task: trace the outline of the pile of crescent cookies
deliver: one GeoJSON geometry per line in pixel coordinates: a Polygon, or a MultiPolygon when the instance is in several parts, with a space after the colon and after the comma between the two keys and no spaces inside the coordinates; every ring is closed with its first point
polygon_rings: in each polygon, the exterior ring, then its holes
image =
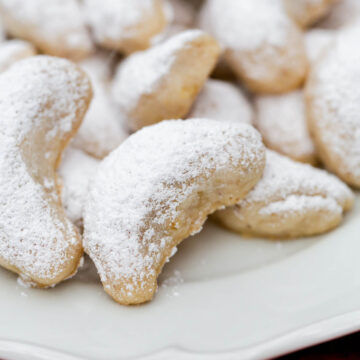
{"type": "Polygon", "coordinates": [[[360,186],[360,0],[4,0],[0,0],[0,265],[18,274],[24,284],[45,289],[75,275],[86,253],[95,265],[106,292],[119,304],[137,304],[151,300],[156,292],[158,275],[181,241],[200,231],[207,218],[236,233],[270,238],[285,239],[326,233],[340,225],[346,212],[351,210],[355,199],[353,190],[360,186]]]}

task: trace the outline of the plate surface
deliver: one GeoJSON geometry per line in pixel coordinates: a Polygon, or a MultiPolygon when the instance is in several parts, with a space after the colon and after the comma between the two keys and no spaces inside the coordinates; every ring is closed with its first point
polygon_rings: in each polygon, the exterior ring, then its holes
{"type": "Polygon", "coordinates": [[[187,240],[180,245],[177,253],[166,266],[160,280],[159,290],[153,302],[141,306],[127,307],[116,304],[104,293],[92,264],[88,261],[76,277],[52,289],[42,290],[24,288],[17,282],[14,274],[0,269],[0,356],[9,360],[54,359],[169,359],[259,359],[278,355],[360,329],[360,198],[358,194],[355,209],[348,215],[343,225],[331,233],[318,237],[281,242],[239,237],[208,222],[200,234],[187,240]]]}

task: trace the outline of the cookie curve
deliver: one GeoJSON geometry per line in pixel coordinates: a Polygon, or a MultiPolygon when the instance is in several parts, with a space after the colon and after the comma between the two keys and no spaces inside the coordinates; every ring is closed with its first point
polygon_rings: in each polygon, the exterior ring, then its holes
{"type": "Polygon", "coordinates": [[[146,51],[135,53],[119,65],[113,83],[112,90],[113,98],[125,115],[129,126],[133,131],[163,120],[185,117],[214,66],[220,51],[219,45],[214,38],[200,30],[187,30],[146,51]]]}
{"type": "Polygon", "coordinates": [[[91,54],[94,50],[92,41],[83,21],[80,5],[76,0],[55,0],[50,3],[45,0],[33,0],[31,3],[25,0],[0,0],[0,14],[4,24],[5,30],[11,35],[31,42],[43,52],[50,55],[68,58],[74,60],[79,60],[84,58],[91,54]],[[22,11],[17,11],[20,7],[22,11]]]}
{"type": "Polygon", "coordinates": [[[264,164],[264,149],[257,131],[249,125],[224,124],[213,120],[205,120],[190,119],[165,121],[145,128],[131,136],[101,163],[91,186],[84,218],[84,247],[97,267],[106,292],[121,304],[137,304],[151,300],[157,288],[157,277],[167,259],[172,255],[173,249],[179,242],[200,230],[208,215],[214,211],[228,204],[234,204],[252,188],[261,176],[264,164]],[[135,186],[137,190],[136,194],[127,190],[130,186],[135,186]],[[123,167],[117,171],[113,166],[118,163],[122,163],[123,167]],[[143,146],[142,154],[136,154],[135,149],[143,146]],[[103,218],[108,208],[117,215],[109,214],[103,218]],[[146,172],[138,161],[148,164],[146,172]],[[116,177],[116,187],[111,189],[110,185],[116,177]],[[151,141],[153,150],[144,150],[151,141]],[[193,146],[190,140],[199,138],[193,146]],[[118,185],[122,190],[122,195],[116,189],[118,185]],[[105,179],[110,179],[108,185],[104,185],[105,179]],[[109,226],[120,231],[112,232],[109,226]],[[187,143],[194,151],[187,149],[187,143]],[[127,158],[127,164],[120,160],[127,158]],[[155,160],[157,156],[162,156],[160,160],[155,160]],[[136,163],[139,169],[133,168],[136,163]],[[106,209],[102,206],[107,202],[106,209]],[[132,218],[127,218],[131,214],[132,218]]]}
{"type": "Polygon", "coordinates": [[[221,210],[214,214],[212,218],[221,225],[233,231],[249,235],[262,236],[272,238],[291,238],[315,235],[329,231],[339,225],[343,218],[344,213],[350,210],[354,202],[354,196],[351,190],[340,180],[333,175],[319,169],[313,168],[309,165],[296,162],[271,150],[267,150],[267,163],[263,177],[244,200],[232,207],[221,210]],[[275,172],[281,169],[284,173],[280,174],[275,172]],[[300,177],[296,181],[295,176],[300,177]]]}
{"type": "Polygon", "coordinates": [[[360,26],[353,26],[345,29],[338,33],[331,47],[327,48],[310,73],[305,88],[305,96],[307,107],[307,121],[310,132],[315,144],[318,155],[326,167],[351,186],[359,188],[360,184],[360,157],[356,146],[359,135],[360,126],[357,122],[357,106],[360,95],[357,86],[356,78],[360,73],[360,69],[357,65],[360,58],[360,52],[355,45],[360,31],[360,26]]]}
{"type": "Polygon", "coordinates": [[[299,87],[304,81],[308,70],[308,66],[302,34],[294,22],[287,16],[280,1],[258,0],[250,2],[242,0],[226,0],[221,3],[216,0],[209,0],[202,9],[203,16],[200,25],[217,39],[224,49],[224,58],[238,77],[251,92],[265,94],[265,93],[274,94],[283,93],[299,87]]]}
{"type": "Polygon", "coordinates": [[[150,46],[152,38],[158,34],[165,28],[167,21],[165,11],[165,6],[162,0],[137,0],[118,2],[111,0],[105,0],[101,2],[92,0],[84,0],[83,5],[86,20],[92,31],[93,36],[97,44],[106,48],[124,53],[128,55],[136,51],[144,50],[150,46]]]}
{"type": "Polygon", "coordinates": [[[80,235],[64,214],[59,197],[59,185],[55,170],[61,156],[61,152],[78,128],[91,99],[92,94],[91,85],[87,77],[78,67],[66,60],[48,56],[36,56],[19,61],[0,75],[0,92],[2,96],[1,106],[3,114],[2,149],[0,189],[2,200],[0,206],[2,210],[1,223],[0,262],[2,266],[17,273],[26,281],[32,285],[40,287],[54,286],[60,281],[70,277],[75,273],[83,253],[80,235]],[[66,95],[59,96],[65,89],[66,95]],[[19,217],[28,221],[18,221],[19,217]]]}

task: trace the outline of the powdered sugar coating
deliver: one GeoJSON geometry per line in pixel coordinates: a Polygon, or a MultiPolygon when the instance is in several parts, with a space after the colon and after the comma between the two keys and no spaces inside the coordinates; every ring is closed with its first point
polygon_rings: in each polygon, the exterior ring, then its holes
{"type": "Polygon", "coordinates": [[[111,64],[112,60],[108,53],[99,53],[78,64],[83,68],[90,78],[92,83],[94,96],[87,113],[73,141],[73,145],[78,148],[97,158],[102,158],[119,145],[123,141],[127,138],[128,134],[125,128],[125,116],[111,100],[109,92],[109,88],[111,76],[111,64]]]}
{"type": "Polygon", "coordinates": [[[331,44],[335,37],[335,33],[334,31],[316,28],[310,30],[305,33],[305,45],[308,58],[310,63],[314,64],[322,55],[331,44]]]}
{"type": "Polygon", "coordinates": [[[265,143],[269,148],[275,150],[296,160],[313,163],[315,162],[315,148],[307,126],[304,96],[302,90],[297,90],[283,95],[269,96],[258,96],[255,100],[257,114],[255,124],[262,135],[265,143]]]}
{"type": "Polygon", "coordinates": [[[162,30],[165,25],[165,15],[162,0],[134,0],[128,1],[100,0],[84,0],[83,3],[86,18],[92,30],[93,35],[97,43],[112,49],[129,52],[146,48],[150,39],[162,30]]]}
{"type": "Polygon", "coordinates": [[[6,30],[12,35],[29,41],[35,44],[40,50],[51,55],[67,57],[74,59],[85,58],[92,50],[92,43],[86,29],[79,4],[76,0],[33,0],[29,1],[25,0],[0,0],[0,11],[6,30]]]}
{"type": "Polygon", "coordinates": [[[244,199],[234,206],[218,212],[214,215],[216,219],[229,228],[236,231],[267,236],[294,237],[317,234],[330,230],[340,223],[343,213],[351,208],[354,200],[354,196],[349,188],[339,179],[323,170],[317,169],[309,165],[295,162],[290,159],[271,151],[267,149],[266,158],[266,166],[262,178],[248,194],[244,199]]]}
{"type": "Polygon", "coordinates": [[[144,52],[139,52],[130,56],[121,63],[118,68],[114,79],[112,92],[113,97],[122,108],[130,108],[136,105],[140,98],[144,94],[150,94],[156,87],[163,77],[169,73],[172,65],[176,59],[176,54],[181,50],[190,42],[194,39],[205,34],[200,30],[189,30],[178,35],[144,52]]]}
{"type": "Polygon", "coordinates": [[[286,31],[290,21],[285,14],[282,7],[281,1],[275,0],[209,0],[206,5],[205,11],[207,19],[205,29],[214,35],[224,47],[244,51],[255,50],[267,43],[276,46],[281,46],[285,44],[286,40],[286,31]]]}
{"type": "Polygon", "coordinates": [[[297,26],[286,14],[281,0],[208,0],[203,8],[199,24],[217,39],[224,49],[224,58],[232,69],[252,92],[259,93],[281,93],[292,90],[300,85],[306,73],[307,65],[302,35],[297,26]]]}
{"type": "Polygon", "coordinates": [[[36,51],[32,44],[26,41],[18,40],[8,40],[0,43],[0,72],[2,72],[9,68],[15,62],[34,55],[36,54],[36,51]]]}
{"type": "Polygon", "coordinates": [[[91,88],[88,80],[78,68],[66,60],[42,56],[36,56],[18,62],[0,76],[0,110],[2,114],[0,137],[0,264],[20,274],[23,278],[31,280],[41,286],[52,285],[74,273],[82,254],[80,237],[72,224],[65,216],[58,198],[55,170],[56,164],[62,149],[78,126],[85,111],[91,96],[91,88]]]}
{"type": "Polygon", "coordinates": [[[63,185],[61,195],[62,193],[62,202],[67,216],[73,223],[80,227],[82,226],[82,222],[84,207],[88,192],[88,185],[90,180],[96,172],[99,161],[80,150],[70,147],[65,150],[65,152],[60,166],[58,172],[62,180],[63,185]]]}
{"type": "Polygon", "coordinates": [[[285,214],[294,211],[299,211],[306,212],[307,208],[317,206],[321,208],[328,205],[329,210],[342,213],[343,207],[348,201],[353,199],[353,195],[350,189],[342,182],[334,176],[323,170],[318,169],[306,164],[301,164],[293,161],[272,151],[268,150],[266,154],[267,162],[262,179],[257,184],[251,192],[238,205],[240,208],[254,202],[263,202],[271,198],[271,202],[261,209],[261,214],[269,214],[280,213],[285,214]]]}
{"type": "Polygon", "coordinates": [[[264,150],[258,133],[250,126],[243,124],[236,125],[207,120],[165,121],[142,129],[130,137],[116,150],[103,160],[91,185],[84,218],[84,244],[86,251],[95,263],[106,290],[120,303],[133,303],[151,299],[152,295],[156,288],[156,277],[167,257],[171,255],[173,246],[191,233],[199,231],[208,213],[224,205],[224,202],[236,202],[236,198],[261,175],[264,158],[264,150]],[[230,195],[227,187],[237,189],[228,200],[224,199],[230,195]],[[214,187],[209,194],[209,185],[214,187]],[[145,294],[138,297],[143,290],[145,294]]]}
{"type": "Polygon", "coordinates": [[[209,79],[205,84],[202,90],[198,96],[193,106],[189,116],[191,118],[208,118],[221,121],[227,121],[237,123],[244,123],[251,124],[253,117],[253,110],[249,101],[241,90],[233,84],[224,81],[209,79]]]}
{"type": "Polygon", "coordinates": [[[112,93],[115,101],[126,116],[129,127],[133,130],[137,130],[144,126],[150,125],[168,119],[185,117],[189,111],[195,99],[216,63],[219,52],[219,46],[213,38],[201,30],[189,30],[179,34],[160,44],[142,52],[138,52],[127,58],[119,65],[113,82],[112,93]]]}
{"type": "Polygon", "coordinates": [[[346,181],[356,186],[360,186],[360,89],[358,85],[360,80],[360,49],[357,45],[360,34],[360,25],[343,31],[317,64],[310,75],[307,86],[307,95],[310,129],[313,134],[320,156],[327,166],[346,181]]]}

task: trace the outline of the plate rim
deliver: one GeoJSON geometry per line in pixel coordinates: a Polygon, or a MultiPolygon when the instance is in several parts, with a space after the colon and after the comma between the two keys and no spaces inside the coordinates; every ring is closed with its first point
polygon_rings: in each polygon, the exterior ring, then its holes
{"type": "MultiPolygon", "coordinates": [[[[360,330],[360,309],[358,309],[312,323],[266,341],[243,348],[236,349],[228,351],[222,351],[209,353],[203,352],[195,352],[179,347],[174,346],[165,348],[152,353],[128,358],[130,360],[159,360],[171,358],[175,360],[214,360],[219,358],[220,355],[223,360],[236,360],[240,358],[244,360],[254,360],[280,356],[328,341],[347,335],[354,333],[360,330]]],[[[0,356],[5,357],[6,360],[15,360],[22,359],[35,360],[85,360],[86,358],[76,355],[30,343],[0,338],[0,356]]]]}

